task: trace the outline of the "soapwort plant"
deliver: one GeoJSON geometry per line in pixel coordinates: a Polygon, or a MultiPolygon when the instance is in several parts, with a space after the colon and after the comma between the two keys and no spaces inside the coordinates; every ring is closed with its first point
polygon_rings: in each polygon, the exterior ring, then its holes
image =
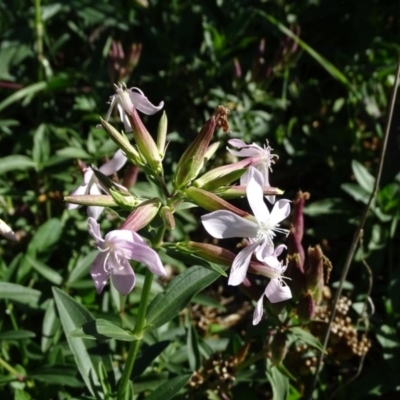
{"type": "Polygon", "coordinates": [[[153,393],[178,393],[186,384],[189,392],[181,390],[182,398],[188,393],[196,398],[209,390],[225,398],[231,398],[235,370],[249,369],[251,375],[260,368],[261,360],[267,373],[275,377],[269,380],[274,394],[279,397],[289,386],[289,379],[295,379],[283,363],[288,346],[298,341],[320,350],[319,342],[305,325],[313,318],[327,279],[322,269],[328,262],[320,250],[316,256],[311,248],[306,261],[301,243],[303,225],[299,199],[294,200],[295,218],[291,226],[287,220],[291,211],[291,201],[282,197],[283,191],[269,184],[270,169],[277,158],[268,145],[246,144],[238,139],[230,139],[228,144],[240,150],[227,149],[239,161],[209,169],[207,163],[217,150],[219,142],[213,142],[214,133],[220,129],[229,134],[229,110],[223,106],[218,106],[180,157],[171,176],[165,174],[163,162],[167,149],[167,118],[165,112],[160,118],[156,141],[142,122],[139,112],[151,115],[161,110],[163,103],[153,106],[141,91],[119,85],[111,98],[110,107],[105,119],[100,118],[101,126],[119,148],[111,160],[99,168],[87,165],[83,170],[83,183],[65,198],[69,210],[86,205],[88,212],[88,231],[98,252],[89,271],[99,296],[106,296],[109,281],[111,296],[117,300],[122,318],[119,322],[93,318],[82,306],[59,290],[54,291],[55,300],[69,344],[82,377],[92,395],[101,398],[131,399],[138,394],[137,385],[138,356],[143,342],[157,344],[166,326],[171,325],[178,315],[186,315],[184,324],[189,333],[188,351],[189,369],[158,386],[153,393]],[[239,300],[244,292],[253,303],[246,344],[232,353],[230,385],[207,385],[196,380],[203,370],[201,359],[212,360],[216,354],[200,338],[189,321],[187,307],[194,296],[205,290],[210,290],[218,278],[239,300]],[[202,225],[209,235],[205,241],[176,240],[173,234],[181,210],[199,206],[202,225]],[[112,339],[130,342],[129,349],[112,369],[109,354],[95,360],[89,350],[81,352],[78,345],[85,347],[87,338],[98,340],[112,339]],[[135,165],[155,190],[156,196],[127,189],[114,179],[125,163],[135,165]],[[103,233],[101,212],[106,207],[114,209],[112,219],[120,221],[115,229],[103,233]],[[135,292],[139,303],[136,315],[130,315],[123,297],[135,292]],[[146,266],[144,281],[138,288],[135,271],[141,263],[146,266]],[[168,283],[155,297],[152,291],[155,276],[168,283]],[[113,109],[117,109],[123,132],[110,123],[113,109]],[[64,322],[66,310],[76,308],[84,317],[70,316],[70,323],[64,322]],[[224,240],[238,238],[241,247],[238,251],[224,240]],[[250,338],[263,331],[263,339],[254,347],[250,338]],[[235,205],[241,197],[252,213],[235,205]],[[200,343],[207,348],[204,355],[199,354],[200,343]],[[281,378],[283,386],[276,383],[281,378]]]}

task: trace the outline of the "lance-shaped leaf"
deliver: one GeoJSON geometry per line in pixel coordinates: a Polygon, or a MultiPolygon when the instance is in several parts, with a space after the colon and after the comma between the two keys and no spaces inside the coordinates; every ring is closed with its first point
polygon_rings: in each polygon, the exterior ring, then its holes
{"type": "Polygon", "coordinates": [[[101,391],[101,381],[98,373],[101,362],[105,366],[109,379],[114,380],[113,369],[110,354],[110,350],[105,342],[101,343],[85,339],[68,337],[69,333],[75,330],[84,324],[94,320],[90,312],[68,295],[57,288],[53,288],[53,294],[64,332],[65,332],[70,349],[75,359],[79,371],[87,387],[94,396],[103,398],[101,391]]]}
{"type": "Polygon", "coordinates": [[[157,295],[150,304],[148,310],[146,320],[147,324],[153,328],[156,328],[170,321],[189,303],[193,296],[216,280],[221,275],[200,266],[194,266],[189,268],[181,274],[174,278],[167,287],[164,293],[157,295]]]}

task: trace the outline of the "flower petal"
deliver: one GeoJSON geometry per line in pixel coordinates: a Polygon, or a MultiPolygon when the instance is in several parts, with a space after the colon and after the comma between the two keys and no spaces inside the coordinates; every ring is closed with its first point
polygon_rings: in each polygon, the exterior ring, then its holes
{"type": "Polygon", "coordinates": [[[107,162],[99,168],[99,171],[108,176],[113,174],[121,169],[125,164],[127,160],[127,158],[124,154],[121,149],[118,149],[111,160],[107,162]]]}
{"type": "Polygon", "coordinates": [[[89,217],[87,223],[88,221],[88,231],[95,241],[97,246],[98,246],[105,242],[104,241],[102,238],[100,230],[100,226],[94,218],[90,217],[89,217]]]}
{"type": "Polygon", "coordinates": [[[135,243],[131,248],[132,250],[131,259],[138,261],[146,265],[152,273],[162,276],[167,276],[166,272],[159,256],[156,251],[149,247],[150,246],[135,243]]]}
{"type": "Polygon", "coordinates": [[[269,224],[270,217],[270,213],[264,201],[263,186],[263,179],[261,173],[253,167],[249,167],[250,178],[246,190],[248,200],[251,208],[258,223],[262,223],[269,224]]]}
{"type": "Polygon", "coordinates": [[[257,325],[260,322],[263,315],[263,304],[264,292],[263,294],[257,302],[253,315],[253,325],[257,325]]]}
{"type": "Polygon", "coordinates": [[[290,201],[286,199],[282,199],[278,201],[277,201],[274,206],[271,212],[269,223],[272,225],[276,225],[280,222],[288,217],[290,213],[290,201]]]}
{"type": "Polygon", "coordinates": [[[97,220],[103,211],[104,209],[104,207],[98,206],[88,206],[87,209],[87,215],[92,218],[96,220],[97,220]]]}
{"type": "Polygon", "coordinates": [[[105,270],[104,265],[106,258],[109,254],[106,252],[100,252],[96,257],[91,267],[90,272],[92,278],[94,282],[97,292],[101,293],[105,286],[109,277],[110,273],[108,270],[105,270]]]}
{"type": "Polygon", "coordinates": [[[13,241],[17,241],[17,239],[14,232],[13,231],[4,221],[0,219],[0,235],[1,235],[8,239],[13,241]]]}
{"type": "Polygon", "coordinates": [[[127,259],[120,260],[120,265],[114,265],[111,271],[111,280],[113,284],[117,291],[123,295],[126,295],[130,293],[135,285],[136,279],[135,274],[130,264],[127,259]]]}
{"type": "MultiPolygon", "coordinates": [[[[113,243],[118,249],[122,246],[127,246],[126,249],[129,253],[130,249],[130,245],[133,243],[146,244],[144,240],[135,232],[131,230],[125,229],[115,230],[111,231],[105,236],[105,240],[109,243],[113,243]]],[[[123,249],[125,252],[125,247],[123,249]]]]}
{"type": "Polygon", "coordinates": [[[258,232],[258,225],[253,221],[240,217],[232,212],[227,210],[219,210],[205,215],[201,217],[202,222],[204,227],[210,235],[216,238],[248,237],[256,237],[258,232]]]}
{"type": "Polygon", "coordinates": [[[133,87],[134,88],[130,88],[129,95],[130,98],[132,102],[137,109],[143,113],[147,115],[151,115],[154,114],[162,109],[164,105],[163,101],[160,102],[158,106],[153,105],[144,94],[140,89],[133,87]],[[139,93],[132,91],[133,90],[137,90],[139,93]]]}
{"type": "Polygon", "coordinates": [[[275,303],[287,300],[291,298],[292,296],[290,288],[280,279],[278,278],[274,278],[276,279],[271,279],[265,290],[265,294],[271,303],[275,303]]]}
{"type": "Polygon", "coordinates": [[[255,249],[259,246],[260,242],[258,241],[253,243],[246,247],[238,253],[233,262],[229,277],[228,284],[231,285],[236,286],[242,283],[246,276],[251,257],[255,249]]]}
{"type": "Polygon", "coordinates": [[[247,147],[247,144],[242,141],[242,140],[235,138],[234,139],[230,139],[228,142],[231,146],[239,148],[246,147],[247,147]]]}

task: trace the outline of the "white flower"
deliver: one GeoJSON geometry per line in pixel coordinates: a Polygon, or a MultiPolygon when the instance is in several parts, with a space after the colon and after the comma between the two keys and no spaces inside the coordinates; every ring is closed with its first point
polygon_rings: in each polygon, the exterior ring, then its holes
{"type": "Polygon", "coordinates": [[[271,250],[271,248],[265,248],[261,251],[256,252],[256,256],[263,264],[256,264],[252,265],[253,270],[262,275],[269,277],[270,281],[267,285],[264,292],[258,301],[253,314],[253,326],[259,323],[263,314],[263,299],[265,295],[271,303],[275,303],[287,300],[292,297],[291,291],[284,281],[282,276],[288,265],[278,260],[278,257],[286,247],[285,245],[280,245],[275,250],[271,250]]]}
{"type": "MultiPolygon", "coordinates": [[[[251,165],[261,172],[263,178],[263,182],[262,186],[270,187],[269,178],[269,174],[271,167],[274,162],[274,158],[278,158],[278,156],[271,153],[272,148],[267,144],[263,148],[258,145],[254,143],[250,145],[245,144],[244,142],[239,139],[231,139],[228,143],[233,146],[240,149],[239,151],[234,150],[227,148],[230,153],[238,157],[250,158],[252,161],[251,165]]],[[[250,179],[250,174],[248,170],[241,176],[240,184],[244,186],[248,183],[250,179]]],[[[266,196],[269,201],[273,204],[275,201],[275,196],[266,196]]]]}
{"type": "Polygon", "coordinates": [[[2,220],[0,218],[0,235],[1,235],[10,240],[15,241],[17,240],[15,234],[11,228],[2,220]]]}
{"type": "Polygon", "coordinates": [[[231,285],[239,285],[245,279],[249,263],[253,252],[260,254],[271,251],[274,247],[273,241],[276,231],[287,235],[290,230],[279,228],[279,223],[289,215],[290,211],[290,201],[284,199],[277,201],[270,213],[264,201],[263,188],[263,178],[260,172],[251,166],[249,169],[250,178],[246,188],[247,198],[255,217],[249,218],[244,218],[237,215],[230,211],[224,210],[216,211],[202,216],[202,221],[203,225],[209,234],[216,238],[247,237],[251,243],[238,253],[233,263],[230,274],[228,283],[231,285]]]}
{"type": "MultiPolygon", "coordinates": [[[[70,195],[85,195],[89,194],[94,195],[98,195],[102,193],[102,188],[99,184],[97,179],[91,167],[84,168],[83,182],[79,187],[70,193],[70,195]]],[[[108,176],[112,175],[123,167],[127,160],[126,156],[123,154],[122,150],[119,149],[115,154],[111,160],[107,162],[99,168],[99,171],[105,175],[108,176]]],[[[104,208],[99,206],[88,206],[87,209],[88,216],[93,217],[95,220],[99,217],[104,208]]],[[[81,206],[74,204],[70,203],[67,206],[68,211],[69,210],[75,209],[81,206]]]]}
{"type": "Polygon", "coordinates": [[[101,293],[110,276],[114,286],[121,294],[126,295],[133,289],[136,280],[134,272],[128,260],[134,260],[143,263],[149,268],[152,273],[166,277],[166,272],[157,253],[145,243],[143,239],[135,232],[130,230],[115,230],[108,233],[104,239],[101,237],[99,224],[92,218],[88,218],[88,231],[95,241],[97,247],[100,252],[95,259],[90,270],[91,275],[98,293],[101,293]]]}
{"type": "Polygon", "coordinates": [[[131,132],[132,130],[128,115],[130,114],[133,107],[145,114],[150,115],[154,114],[162,109],[165,103],[162,100],[158,106],[153,105],[139,88],[134,87],[127,89],[124,83],[119,85],[115,85],[116,89],[116,94],[110,97],[110,106],[106,115],[105,120],[108,121],[115,106],[117,106],[121,121],[123,122],[125,132],[131,132]]]}

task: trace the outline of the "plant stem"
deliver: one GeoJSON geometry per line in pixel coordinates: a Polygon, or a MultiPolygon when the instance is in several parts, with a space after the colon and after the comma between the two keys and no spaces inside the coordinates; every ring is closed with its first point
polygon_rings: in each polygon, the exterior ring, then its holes
{"type": "Polygon", "coordinates": [[[117,397],[118,400],[125,400],[125,396],[128,384],[139,349],[143,334],[143,329],[145,325],[145,319],[147,307],[150,295],[152,282],[153,278],[153,274],[147,268],[146,272],[145,279],[139,306],[138,315],[136,321],[135,328],[133,333],[136,338],[131,344],[121,380],[120,380],[117,397]]]}
{"type": "Polygon", "coordinates": [[[34,0],[35,14],[35,22],[34,27],[35,25],[36,41],[36,47],[38,63],[38,82],[42,81],[43,77],[43,26],[41,14],[41,0],[34,0]]]}
{"type": "Polygon", "coordinates": [[[5,369],[11,373],[13,375],[20,381],[24,380],[25,376],[12,367],[11,366],[11,365],[7,363],[4,359],[0,358],[0,365],[5,369]]]}

